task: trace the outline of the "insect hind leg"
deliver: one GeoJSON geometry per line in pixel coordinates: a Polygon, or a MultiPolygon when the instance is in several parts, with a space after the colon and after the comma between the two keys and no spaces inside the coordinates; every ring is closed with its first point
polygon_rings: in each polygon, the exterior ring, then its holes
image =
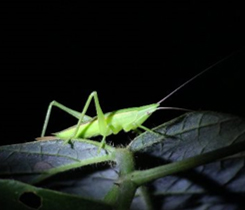
{"type": "Polygon", "coordinates": [[[75,118],[79,118],[80,113],[67,107],[56,101],[52,101],[49,105],[46,113],[45,119],[42,130],[41,135],[42,138],[45,134],[50,117],[52,108],[54,106],[55,106],[71,115],[75,117],[75,118]]]}

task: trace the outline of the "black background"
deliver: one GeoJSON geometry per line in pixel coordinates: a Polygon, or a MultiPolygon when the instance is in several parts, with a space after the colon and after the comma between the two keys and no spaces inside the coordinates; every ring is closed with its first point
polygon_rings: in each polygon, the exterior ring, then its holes
{"type": "MultiPolygon", "coordinates": [[[[187,80],[224,57],[235,51],[243,49],[244,45],[244,10],[242,6],[231,1],[227,3],[214,4],[213,1],[172,1],[172,3],[152,2],[92,2],[88,5],[79,1],[66,2],[62,1],[18,2],[10,1],[1,6],[1,32],[0,47],[2,52],[0,80],[1,84],[1,144],[5,144],[32,141],[40,134],[47,107],[52,100],[56,100],[76,110],[81,110],[89,94],[94,90],[98,91],[102,109],[106,112],[122,108],[139,106],[156,102],[187,80]]],[[[210,110],[229,113],[244,117],[244,79],[243,74],[245,53],[241,50],[232,57],[209,71],[169,98],[163,105],[183,107],[195,110],[210,110]]],[[[74,124],[76,120],[56,109],[53,113],[48,131],[49,134],[74,124]]],[[[181,114],[183,112],[162,111],[155,115],[145,124],[151,127],[181,114]]],[[[88,115],[96,115],[92,105],[88,115]]]]}

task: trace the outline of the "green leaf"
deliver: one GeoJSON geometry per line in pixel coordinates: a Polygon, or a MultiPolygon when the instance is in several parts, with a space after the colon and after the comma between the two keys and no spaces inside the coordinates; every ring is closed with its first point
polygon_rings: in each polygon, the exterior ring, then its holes
{"type": "Polygon", "coordinates": [[[0,205],[2,210],[8,210],[6,209],[17,210],[37,209],[42,210],[58,210],[62,209],[63,210],[74,209],[78,210],[91,209],[97,209],[106,210],[111,209],[110,206],[104,204],[104,203],[92,200],[93,199],[87,199],[80,197],[59,192],[45,189],[36,187],[13,180],[0,180],[0,205]]]}
{"type": "Polygon", "coordinates": [[[22,144],[9,145],[0,147],[0,176],[9,176],[9,175],[13,176],[17,179],[26,182],[31,183],[35,183],[44,180],[44,179],[61,172],[87,165],[94,163],[97,163],[110,160],[110,154],[107,154],[105,150],[101,149],[100,153],[98,153],[98,146],[95,144],[98,142],[86,141],[74,141],[70,144],[63,144],[64,141],[60,140],[53,140],[51,141],[38,141],[22,144]]]}

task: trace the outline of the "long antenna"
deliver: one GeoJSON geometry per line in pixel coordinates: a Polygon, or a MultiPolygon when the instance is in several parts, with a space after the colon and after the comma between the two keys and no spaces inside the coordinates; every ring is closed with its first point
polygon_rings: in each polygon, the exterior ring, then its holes
{"type": "Polygon", "coordinates": [[[179,90],[185,86],[198,77],[214,67],[215,66],[221,63],[232,56],[239,51],[241,51],[240,50],[236,51],[232,53],[220,60],[215,63],[202,71],[191,78],[178,87],[162,99],[157,103],[159,104],[166,100],[167,99],[179,90]]]}

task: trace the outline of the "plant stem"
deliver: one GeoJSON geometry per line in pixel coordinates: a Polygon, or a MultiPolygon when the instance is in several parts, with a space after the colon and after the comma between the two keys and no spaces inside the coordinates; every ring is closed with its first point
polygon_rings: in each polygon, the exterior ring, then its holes
{"type": "Polygon", "coordinates": [[[129,209],[133,199],[134,198],[137,187],[129,178],[128,180],[128,174],[132,173],[134,170],[134,158],[132,152],[131,152],[127,149],[117,149],[114,153],[115,160],[119,169],[119,178],[118,180],[111,189],[105,197],[104,200],[106,203],[112,205],[117,210],[124,210],[129,209]]]}
{"type": "Polygon", "coordinates": [[[165,176],[173,174],[187,170],[216,160],[245,150],[245,142],[240,142],[217,150],[193,157],[180,161],[161,166],[146,170],[139,171],[135,171],[130,174],[131,180],[138,186],[144,185],[145,184],[156,179],[161,178],[165,176]]]}

